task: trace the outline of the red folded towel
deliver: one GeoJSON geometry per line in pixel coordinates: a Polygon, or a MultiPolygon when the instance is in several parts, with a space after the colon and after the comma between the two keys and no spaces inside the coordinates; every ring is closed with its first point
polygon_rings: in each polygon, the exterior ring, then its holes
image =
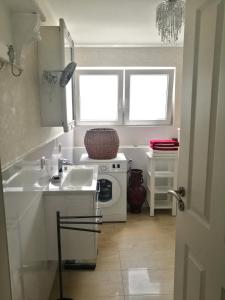
{"type": "Polygon", "coordinates": [[[156,146],[165,147],[177,147],[179,146],[179,142],[178,141],[174,139],[175,140],[171,139],[167,139],[169,140],[150,140],[150,146],[152,147],[156,146]]]}
{"type": "Polygon", "coordinates": [[[150,144],[151,147],[159,147],[164,148],[173,147],[177,147],[180,145],[176,143],[172,144],[150,144]]]}

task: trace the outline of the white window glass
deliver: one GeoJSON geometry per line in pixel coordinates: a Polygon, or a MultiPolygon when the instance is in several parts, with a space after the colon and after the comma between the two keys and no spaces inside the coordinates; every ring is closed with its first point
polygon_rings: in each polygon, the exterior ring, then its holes
{"type": "Polygon", "coordinates": [[[129,120],[133,121],[156,120],[165,120],[167,116],[167,110],[168,88],[168,80],[169,78],[167,74],[138,74],[136,75],[130,75],[129,108],[129,120]]]}
{"type": "Polygon", "coordinates": [[[75,77],[76,83],[75,94],[76,92],[76,105],[75,109],[76,115],[76,120],[78,125],[113,125],[168,125],[172,124],[173,102],[173,89],[175,72],[175,68],[149,68],[137,69],[126,68],[104,69],[92,69],[82,68],[78,70],[75,77]]]}
{"type": "Polygon", "coordinates": [[[118,75],[98,75],[94,74],[88,75],[84,75],[80,74],[79,79],[79,97],[80,117],[80,121],[89,122],[94,121],[117,121],[118,119],[118,75]]]}

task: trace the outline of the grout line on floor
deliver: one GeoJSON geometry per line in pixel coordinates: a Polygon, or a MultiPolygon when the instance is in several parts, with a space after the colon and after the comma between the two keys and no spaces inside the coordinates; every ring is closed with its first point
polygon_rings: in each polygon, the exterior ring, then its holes
{"type": "Polygon", "coordinates": [[[125,300],[125,287],[123,275],[122,264],[120,253],[119,248],[118,249],[119,253],[120,267],[121,276],[122,282],[123,291],[124,299],[125,300]]]}

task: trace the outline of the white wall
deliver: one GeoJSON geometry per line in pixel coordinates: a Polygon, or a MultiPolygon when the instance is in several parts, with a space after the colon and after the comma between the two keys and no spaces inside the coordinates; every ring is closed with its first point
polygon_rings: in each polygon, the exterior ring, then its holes
{"type": "Polygon", "coordinates": [[[10,44],[11,42],[11,28],[10,17],[10,13],[6,8],[4,3],[0,0],[0,38],[1,36],[0,42],[6,44],[10,44]]]}
{"type": "MultiPolygon", "coordinates": [[[[8,66],[4,67],[4,69],[0,70],[0,156],[3,168],[23,155],[41,144],[55,137],[62,132],[62,129],[56,128],[43,128],[40,124],[40,110],[39,87],[37,68],[37,47],[36,43],[26,47],[25,54],[26,54],[25,65],[25,69],[23,73],[20,77],[13,77],[8,66]]],[[[11,40],[10,29],[10,13],[4,5],[2,0],[0,0],[0,43],[10,44],[11,40]]]]}
{"type": "MultiPolygon", "coordinates": [[[[98,66],[118,67],[122,66],[127,67],[176,67],[176,83],[174,105],[174,120],[172,126],[160,126],[156,127],[140,126],[120,126],[114,127],[118,132],[120,139],[120,145],[145,145],[150,138],[162,138],[173,137],[177,135],[177,131],[176,128],[179,127],[180,121],[180,106],[182,82],[182,70],[183,48],[179,47],[151,47],[146,48],[142,47],[132,48],[127,47],[115,48],[93,48],[77,47],[75,55],[79,67],[100,67],[98,66]]],[[[83,139],[86,131],[89,127],[80,126],[75,128],[74,132],[75,136],[75,146],[83,146],[83,139]]]]}

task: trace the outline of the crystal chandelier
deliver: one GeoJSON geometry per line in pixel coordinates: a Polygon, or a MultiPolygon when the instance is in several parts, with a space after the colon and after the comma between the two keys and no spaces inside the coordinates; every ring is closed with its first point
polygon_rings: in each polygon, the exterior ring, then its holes
{"type": "Polygon", "coordinates": [[[159,34],[161,37],[162,42],[169,42],[167,43],[176,42],[178,39],[179,33],[181,32],[182,26],[184,22],[184,12],[185,4],[183,0],[163,0],[163,2],[157,6],[156,13],[156,25],[158,29],[159,34]]]}

